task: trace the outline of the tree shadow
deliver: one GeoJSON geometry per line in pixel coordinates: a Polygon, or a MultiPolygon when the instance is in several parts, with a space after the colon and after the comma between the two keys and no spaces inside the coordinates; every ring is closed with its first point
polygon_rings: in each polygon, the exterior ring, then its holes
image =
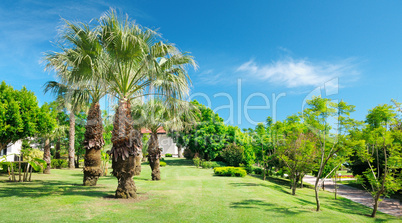
{"type": "Polygon", "coordinates": [[[276,190],[280,192],[285,193],[290,195],[291,193],[285,189],[284,190],[284,186],[276,185],[269,185],[262,183],[231,183],[229,184],[235,187],[244,187],[257,186],[264,187],[276,190]]]}
{"type": "Polygon", "coordinates": [[[191,160],[184,159],[172,158],[174,159],[170,158],[163,158],[165,159],[164,162],[166,162],[167,166],[193,166],[193,161],[191,160]]]}
{"type": "Polygon", "coordinates": [[[50,180],[44,181],[40,180],[36,180],[33,182],[28,182],[24,183],[18,182],[4,182],[1,190],[0,191],[0,197],[15,197],[13,196],[22,197],[29,197],[36,198],[50,196],[64,196],[75,195],[93,197],[103,197],[114,192],[112,191],[102,191],[98,189],[105,189],[106,187],[102,186],[88,187],[81,184],[70,184],[62,181],[50,180]]]}
{"type": "Polygon", "coordinates": [[[234,202],[230,204],[230,208],[249,209],[262,209],[269,212],[273,212],[276,214],[281,213],[279,214],[287,215],[291,214],[292,215],[300,214],[304,212],[309,212],[305,210],[295,209],[291,207],[279,207],[276,205],[272,203],[268,203],[264,201],[260,200],[252,199],[247,199],[249,200],[244,200],[240,202],[234,202]]]}

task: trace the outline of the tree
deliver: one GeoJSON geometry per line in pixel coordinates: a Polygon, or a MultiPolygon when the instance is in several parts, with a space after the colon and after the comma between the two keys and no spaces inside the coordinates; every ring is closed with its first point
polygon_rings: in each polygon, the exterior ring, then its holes
{"type": "Polygon", "coordinates": [[[402,149],[400,141],[402,138],[402,132],[398,127],[400,124],[393,107],[389,105],[380,105],[370,110],[366,118],[367,125],[365,127],[359,134],[355,134],[355,137],[359,140],[355,147],[357,150],[357,155],[361,160],[367,164],[367,168],[362,174],[365,179],[362,184],[371,194],[373,197],[374,203],[371,217],[375,217],[380,201],[381,203],[380,196],[387,195],[402,188],[402,177],[400,169],[401,168],[400,164],[402,160],[402,149]]]}
{"type": "Polygon", "coordinates": [[[100,26],[101,32],[100,39],[106,52],[110,57],[110,68],[105,79],[111,91],[117,97],[118,103],[115,114],[112,136],[113,147],[111,151],[113,174],[118,180],[119,183],[116,192],[116,198],[132,198],[136,197],[136,190],[134,182],[132,178],[134,174],[135,158],[138,154],[140,147],[140,139],[136,138],[131,116],[131,102],[134,98],[149,94],[154,94],[166,99],[171,98],[184,99],[188,94],[189,77],[185,69],[186,64],[195,66],[194,60],[186,53],[182,53],[175,47],[171,44],[166,44],[160,41],[156,42],[159,34],[149,29],[145,29],[134,23],[127,18],[123,21],[118,18],[113,10],[112,10],[100,18],[100,26]]]}
{"type": "Polygon", "coordinates": [[[284,137],[284,143],[282,143],[278,146],[276,151],[279,157],[285,164],[288,172],[292,191],[292,196],[296,194],[297,183],[303,178],[305,174],[310,172],[313,170],[318,151],[316,149],[316,139],[315,135],[308,130],[304,124],[297,122],[293,122],[288,120],[285,124],[284,137]]]}
{"type": "MultiPolygon", "coordinates": [[[[55,91],[63,90],[62,86],[70,86],[63,92],[68,96],[75,108],[71,111],[80,110],[81,105],[91,102],[88,112],[86,130],[84,135],[85,161],[83,184],[87,186],[95,186],[102,171],[100,166],[101,164],[101,150],[104,144],[103,135],[103,128],[99,101],[107,92],[107,85],[104,81],[104,77],[107,67],[108,58],[99,39],[100,34],[98,27],[91,29],[88,25],[80,23],[76,25],[65,20],[66,24],[61,33],[61,41],[66,42],[67,46],[62,46],[62,53],[51,52],[46,55],[45,60],[48,61],[47,68],[57,71],[60,79],[60,83],[54,82],[49,82],[55,91]]],[[[70,120],[75,117],[72,111],[70,120]]],[[[73,138],[72,131],[70,131],[70,138],[73,138]]],[[[70,147],[71,154],[73,151],[71,145],[70,147]]]]}
{"type": "MultiPolygon", "coordinates": [[[[43,159],[46,163],[46,167],[44,168],[43,173],[48,174],[50,174],[51,161],[50,148],[50,139],[55,135],[55,131],[58,127],[56,117],[57,119],[57,111],[52,108],[52,104],[50,104],[44,103],[40,109],[40,111],[38,117],[38,135],[44,138],[45,138],[44,152],[43,159]]],[[[56,133],[57,135],[57,130],[56,133]]]]}
{"type": "MultiPolygon", "coordinates": [[[[320,203],[318,194],[320,185],[319,181],[322,176],[324,170],[327,163],[335,157],[341,157],[340,155],[347,157],[351,151],[351,147],[344,145],[345,140],[340,140],[347,138],[330,135],[331,126],[328,120],[332,117],[338,115],[338,130],[348,128],[347,122],[341,121],[342,120],[349,120],[350,113],[354,111],[353,106],[349,106],[342,102],[342,104],[337,104],[326,98],[317,97],[313,97],[313,99],[307,101],[308,106],[303,112],[302,118],[305,124],[307,125],[311,132],[317,135],[318,161],[318,167],[317,178],[315,184],[315,195],[317,207],[316,210],[320,211],[320,203]]],[[[337,166],[332,170],[334,171],[337,166]]],[[[337,159],[341,161],[343,159],[337,159]]]]}
{"type": "Polygon", "coordinates": [[[152,180],[160,180],[160,166],[159,166],[161,154],[158,138],[158,131],[163,128],[166,132],[172,129],[180,130],[184,126],[182,117],[186,116],[189,121],[193,115],[193,111],[189,108],[190,104],[186,101],[170,100],[165,102],[160,99],[151,99],[144,104],[140,103],[135,104],[132,108],[132,116],[135,121],[133,126],[139,129],[144,128],[151,131],[150,138],[148,142],[148,160],[152,170],[152,180]]]}
{"type": "Polygon", "coordinates": [[[0,151],[6,148],[8,144],[13,143],[21,139],[29,137],[33,137],[37,132],[37,128],[38,122],[37,118],[39,110],[38,103],[36,97],[33,92],[29,91],[24,87],[20,90],[15,90],[10,86],[3,81],[0,86],[0,151]]]}

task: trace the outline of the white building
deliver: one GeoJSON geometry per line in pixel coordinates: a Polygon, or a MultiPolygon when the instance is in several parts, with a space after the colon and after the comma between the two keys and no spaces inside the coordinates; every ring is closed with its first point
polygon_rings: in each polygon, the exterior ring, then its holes
{"type": "MultiPolygon", "coordinates": [[[[160,127],[157,132],[158,136],[159,143],[159,147],[162,148],[162,155],[164,155],[168,153],[173,155],[173,157],[178,157],[178,148],[171,137],[168,137],[166,131],[162,128],[164,127],[160,127]]],[[[147,133],[151,133],[149,130],[145,129],[141,129],[141,132],[142,134],[147,133]]]]}
{"type": "Polygon", "coordinates": [[[18,155],[20,155],[22,146],[22,140],[19,140],[13,144],[10,143],[7,147],[7,148],[0,151],[0,156],[7,155],[6,161],[18,161],[18,155]]]}

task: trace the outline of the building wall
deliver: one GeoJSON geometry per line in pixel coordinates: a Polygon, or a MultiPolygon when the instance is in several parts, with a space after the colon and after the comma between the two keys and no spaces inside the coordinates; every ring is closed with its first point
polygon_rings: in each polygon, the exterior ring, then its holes
{"type": "Polygon", "coordinates": [[[22,144],[22,140],[19,140],[13,144],[10,144],[6,147],[8,148],[1,151],[0,152],[0,156],[7,155],[6,161],[15,161],[15,155],[19,155],[21,152],[22,144]]]}
{"type": "Polygon", "coordinates": [[[163,149],[162,151],[162,155],[163,154],[169,153],[177,157],[178,155],[178,149],[176,145],[173,141],[172,138],[169,137],[165,134],[158,134],[159,146],[159,147],[163,149]]]}

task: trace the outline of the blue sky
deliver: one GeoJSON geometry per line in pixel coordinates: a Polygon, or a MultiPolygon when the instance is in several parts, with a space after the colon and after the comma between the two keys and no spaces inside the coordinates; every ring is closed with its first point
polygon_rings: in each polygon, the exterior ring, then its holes
{"type": "Polygon", "coordinates": [[[52,96],[43,94],[43,83],[54,79],[53,74],[44,71],[41,61],[44,52],[58,49],[53,46],[63,17],[68,20],[86,22],[98,18],[111,7],[118,9],[143,26],[159,30],[165,40],[175,43],[181,50],[191,52],[199,66],[198,70],[189,70],[193,83],[191,93],[194,98],[205,104],[209,104],[230,124],[245,128],[252,127],[258,122],[263,122],[268,115],[273,116],[280,121],[287,116],[301,111],[305,99],[321,93],[335,100],[343,99],[357,108],[352,117],[363,120],[368,110],[379,104],[389,103],[392,98],[402,102],[401,86],[402,81],[402,1],[223,1],[134,1],[78,1],[2,0],[0,5],[0,79],[19,89],[24,85],[35,93],[41,103],[53,100],[52,96]]]}

